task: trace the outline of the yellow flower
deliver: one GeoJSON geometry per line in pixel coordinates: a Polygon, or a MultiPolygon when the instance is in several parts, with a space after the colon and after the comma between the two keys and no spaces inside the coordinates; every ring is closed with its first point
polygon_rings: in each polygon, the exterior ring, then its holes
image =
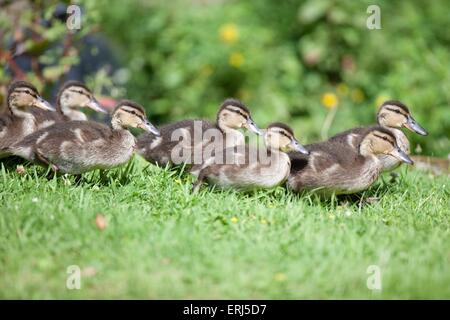
{"type": "Polygon", "coordinates": [[[380,106],[386,101],[390,99],[390,97],[386,95],[382,94],[383,95],[378,95],[375,101],[375,107],[378,108],[380,106]]]}
{"type": "Polygon", "coordinates": [[[209,77],[214,71],[214,68],[210,65],[206,65],[202,67],[200,71],[200,74],[205,77],[209,77]]]}
{"type": "Polygon", "coordinates": [[[238,40],[239,36],[239,33],[236,25],[232,23],[230,23],[223,25],[220,29],[220,39],[225,43],[230,43],[228,44],[234,43],[238,40]]]}
{"type": "Polygon", "coordinates": [[[238,91],[237,95],[239,99],[245,101],[250,100],[252,96],[252,92],[250,90],[244,89],[242,89],[238,91]]]}
{"type": "Polygon", "coordinates": [[[321,102],[326,108],[331,109],[335,108],[338,104],[338,100],[337,96],[333,93],[324,93],[321,98],[321,102]]]}
{"type": "Polygon", "coordinates": [[[233,223],[237,223],[238,222],[238,218],[234,216],[229,220],[233,223]]]}
{"type": "Polygon", "coordinates": [[[287,276],[283,273],[276,273],[274,276],[275,281],[282,282],[286,281],[287,280],[287,276]]]}
{"type": "Polygon", "coordinates": [[[268,223],[266,219],[262,218],[264,219],[261,219],[261,224],[267,225],[266,224],[268,223]]]}
{"type": "Polygon", "coordinates": [[[348,94],[349,90],[348,86],[344,83],[339,83],[336,87],[336,89],[337,93],[343,96],[346,96],[348,94]]]}
{"type": "Polygon", "coordinates": [[[231,66],[236,68],[240,68],[243,64],[245,61],[245,59],[243,55],[239,52],[233,52],[230,56],[228,61],[231,66]]]}
{"type": "Polygon", "coordinates": [[[359,103],[363,102],[365,98],[364,92],[360,89],[353,89],[351,93],[351,97],[354,102],[359,103]]]}

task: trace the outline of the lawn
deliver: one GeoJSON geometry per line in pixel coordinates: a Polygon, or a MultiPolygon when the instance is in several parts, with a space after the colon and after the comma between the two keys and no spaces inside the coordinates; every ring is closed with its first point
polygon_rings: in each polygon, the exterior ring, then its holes
{"type": "Polygon", "coordinates": [[[104,173],[97,172],[86,174],[78,185],[70,178],[61,177],[48,180],[42,167],[26,166],[27,174],[19,175],[13,167],[2,167],[0,177],[0,298],[76,298],[212,298],[292,299],[303,298],[450,298],[450,182],[448,177],[435,177],[403,167],[397,180],[392,183],[389,175],[384,176],[361,197],[378,197],[379,201],[347,199],[320,200],[313,196],[296,196],[283,188],[246,194],[203,187],[198,195],[190,194],[191,178],[187,175],[149,165],[139,157],[128,166],[104,173]],[[379,265],[382,278],[382,291],[371,291],[366,284],[369,265],[379,265]],[[67,267],[75,264],[81,268],[81,290],[66,289],[67,267]],[[106,218],[106,226],[96,219],[106,218]]]}

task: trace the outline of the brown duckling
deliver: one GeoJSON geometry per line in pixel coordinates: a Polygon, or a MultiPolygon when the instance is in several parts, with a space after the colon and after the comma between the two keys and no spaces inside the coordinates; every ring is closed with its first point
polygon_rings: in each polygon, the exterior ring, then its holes
{"type": "Polygon", "coordinates": [[[289,157],[285,152],[296,151],[305,155],[309,153],[295,138],[292,129],[286,125],[281,123],[273,123],[267,127],[264,134],[265,150],[250,147],[246,145],[224,149],[221,153],[217,153],[212,157],[206,160],[203,165],[193,167],[192,173],[199,176],[193,187],[193,191],[196,192],[204,180],[208,180],[212,184],[222,187],[232,187],[244,190],[258,188],[273,188],[283,183],[289,176],[291,163],[289,157]]]}
{"type": "Polygon", "coordinates": [[[11,153],[36,163],[46,166],[50,165],[55,172],[78,174],[97,169],[108,169],[127,163],[133,155],[136,147],[136,139],[127,129],[131,127],[141,128],[158,136],[158,130],[147,120],[144,108],[135,102],[124,100],[119,103],[113,112],[110,126],[91,121],[70,121],[56,124],[47,128],[42,129],[26,137],[21,141],[10,148],[11,153]]]}
{"type": "Polygon", "coordinates": [[[51,111],[55,111],[55,109],[46,101],[40,96],[36,88],[30,83],[23,81],[16,81],[10,85],[7,96],[7,106],[8,110],[4,113],[0,115],[0,158],[9,156],[7,149],[9,147],[37,129],[37,122],[32,111],[35,108],[51,111]]]}
{"type": "MultiPolygon", "coordinates": [[[[389,100],[382,104],[377,114],[377,122],[379,126],[389,129],[395,136],[397,141],[397,145],[407,154],[410,154],[410,144],[405,134],[400,129],[404,127],[420,135],[428,135],[427,131],[417,123],[417,121],[413,118],[409,109],[407,106],[399,101],[393,100],[389,100]]],[[[340,133],[329,139],[331,141],[336,141],[338,140],[357,148],[356,142],[358,137],[367,133],[367,131],[371,129],[371,127],[365,128],[356,128],[340,133]]],[[[390,171],[398,167],[402,162],[396,158],[390,155],[380,155],[380,159],[383,164],[382,171],[390,171]]]]}
{"type": "Polygon", "coordinates": [[[315,191],[320,194],[349,194],[358,192],[366,189],[376,181],[383,167],[383,163],[380,159],[380,155],[389,155],[408,164],[414,164],[408,155],[398,147],[395,136],[391,130],[379,126],[368,129],[363,135],[355,135],[352,142],[358,146],[356,153],[354,147],[341,140],[331,140],[304,146],[311,154],[307,157],[298,153],[291,153],[291,173],[288,180],[288,184],[291,189],[297,192],[308,190],[315,191]]]}
{"type": "Polygon", "coordinates": [[[58,122],[71,121],[71,120],[88,121],[86,114],[80,110],[87,108],[91,109],[97,112],[106,113],[108,112],[101,107],[91,91],[82,83],[78,81],[68,81],[59,89],[56,102],[56,112],[51,112],[40,110],[35,110],[34,113],[39,129],[45,128],[58,122]]]}
{"type": "Polygon", "coordinates": [[[249,109],[240,101],[233,99],[228,99],[223,102],[218,111],[216,123],[214,124],[206,120],[185,120],[170,124],[160,127],[161,136],[156,136],[152,134],[143,134],[138,137],[138,153],[144,157],[147,161],[164,166],[168,164],[179,164],[183,163],[188,164],[199,164],[203,163],[202,152],[206,145],[213,143],[219,145],[216,149],[220,150],[226,147],[231,147],[245,144],[245,138],[243,133],[238,130],[242,128],[248,129],[260,135],[260,131],[252,119],[249,109]],[[220,141],[212,140],[205,136],[218,136],[220,141]],[[211,135],[205,134],[207,131],[211,135]]]}

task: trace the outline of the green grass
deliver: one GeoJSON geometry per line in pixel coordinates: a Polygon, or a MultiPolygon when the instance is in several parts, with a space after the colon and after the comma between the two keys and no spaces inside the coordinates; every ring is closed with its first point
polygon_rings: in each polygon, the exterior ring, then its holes
{"type": "Polygon", "coordinates": [[[298,197],[282,188],[248,194],[204,188],[196,196],[190,193],[190,176],[146,164],[141,158],[135,158],[131,165],[102,174],[98,172],[86,174],[80,185],[75,185],[72,178],[45,179],[45,170],[27,165],[27,174],[20,176],[13,168],[1,170],[0,177],[0,298],[239,298],[297,299],[302,298],[450,298],[450,219],[449,205],[450,183],[448,177],[431,177],[426,174],[402,168],[399,180],[393,184],[386,175],[362,196],[379,196],[381,201],[369,204],[355,200],[320,200],[312,196],[298,197]],[[66,290],[66,268],[77,264],[83,271],[81,290],[66,290]],[[368,265],[379,265],[382,273],[382,292],[372,291],[366,287],[368,265]],[[102,231],[96,227],[95,219],[98,214],[106,216],[109,225],[102,231]]]}

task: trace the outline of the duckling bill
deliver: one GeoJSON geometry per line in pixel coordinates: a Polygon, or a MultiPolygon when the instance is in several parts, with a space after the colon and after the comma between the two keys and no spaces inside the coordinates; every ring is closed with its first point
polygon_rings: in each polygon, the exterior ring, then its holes
{"type": "Polygon", "coordinates": [[[70,121],[53,125],[35,132],[10,148],[11,153],[43,166],[50,166],[56,172],[78,174],[97,169],[109,169],[123,164],[129,161],[133,155],[136,147],[136,139],[127,129],[132,127],[139,128],[157,135],[159,131],[147,120],[145,111],[143,107],[132,101],[124,100],[118,104],[112,114],[111,127],[92,121],[70,121]]]}
{"type": "Polygon", "coordinates": [[[295,138],[292,129],[285,124],[277,123],[270,124],[264,134],[264,140],[266,147],[266,152],[263,157],[257,148],[252,148],[247,145],[240,148],[227,148],[206,160],[204,164],[199,166],[194,166],[191,173],[199,176],[193,187],[194,193],[198,190],[203,181],[207,180],[210,183],[220,187],[227,188],[231,187],[243,190],[258,188],[272,188],[281,184],[288,178],[290,170],[290,160],[286,152],[295,151],[306,155],[309,153],[295,138]]]}

